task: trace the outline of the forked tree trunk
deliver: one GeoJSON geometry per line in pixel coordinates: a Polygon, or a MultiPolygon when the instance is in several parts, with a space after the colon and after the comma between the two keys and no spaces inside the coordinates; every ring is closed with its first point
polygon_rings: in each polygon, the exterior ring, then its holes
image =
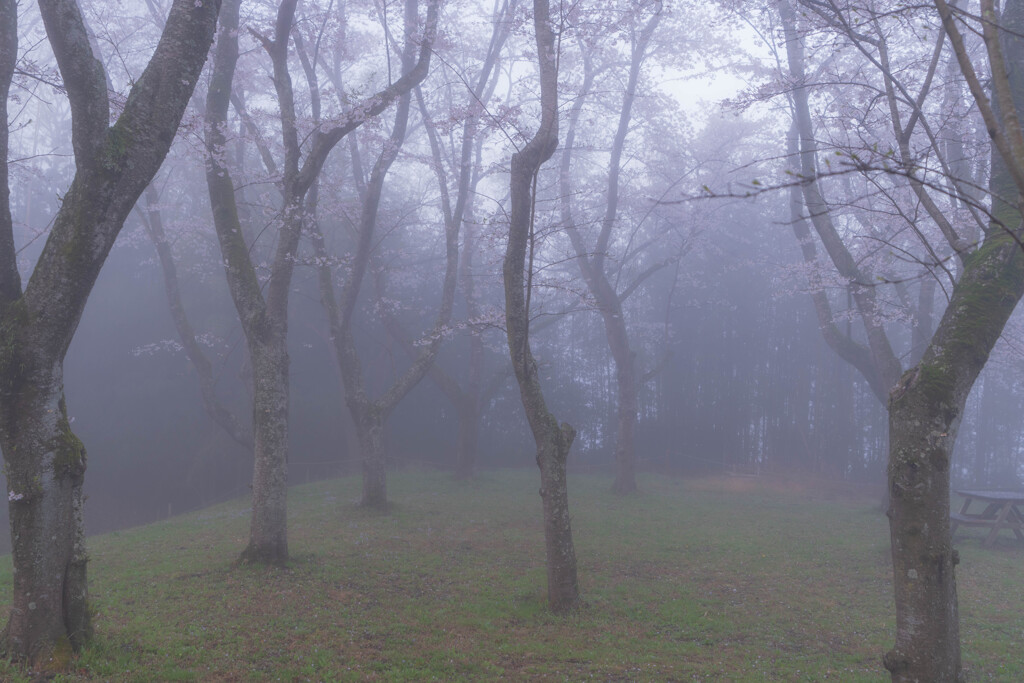
{"type": "Polygon", "coordinates": [[[575,608],[579,601],[577,571],[568,505],[566,463],[576,432],[567,422],[560,424],[547,408],[540,384],[537,365],[529,344],[529,314],[526,294],[531,284],[525,279],[527,245],[532,237],[535,180],[542,164],[552,156],[558,143],[558,121],[556,48],[549,18],[548,0],[534,0],[534,24],[540,73],[542,119],[536,135],[511,159],[509,237],[503,266],[506,312],[507,341],[525,412],[536,443],[536,457],[541,477],[541,495],[543,500],[549,607],[554,613],[564,613],[575,608]]]}
{"type": "Polygon", "coordinates": [[[596,239],[588,245],[573,217],[571,161],[577,127],[586,96],[592,92],[595,73],[588,58],[584,56],[585,72],[583,87],[572,107],[560,173],[562,219],[574,248],[580,271],[604,323],[607,341],[616,369],[616,415],[615,472],[612,491],[619,494],[630,494],[636,491],[636,459],[635,436],[638,423],[637,410],[637,395],[636,354],[631,348],[622,304],[645,277],[659,269],[660,264],[650,268],[620,292],[616,287],[624,265],[618,264],[618,273],[609,273],[606,266],[606,257],[619,223],[619,200],[621,161],[632,120],[632,115],[641,68],[651,39],[662,17],[661,3],[656,3],[652,9],[653,13],[634,36],[618,122],[610,153],[604,212],[596,239]]]}
{"type": "MultiPolygon", "coordinates": [[[[870,284],[874,279],[862,273],[860,266],[844,243],[818,181],[818,141],[815,136],[810,110],[803,39],[799,23],[801,19],[788,0],[780,0],[779,7],[785,39],[789,72],[795,83],[792,93],[794,119],[789,141],[791,172],[802,178],[802,197],[791,194],[790,205],[794,231],[800,244],[805,263],[817,269],[816,246],[804,219],[803,207],[825,250],[840,276],[847,281],[866,337],[866,344],[862,344],[845,334],[835,325],[826,294],[822,290],[812,294],[819,325],[824,338],[831,349],[860,372],[879,401],[884,405],[887,400],[887,393],[900,377],[902,366],[893,349],[880,316],[876,288],[870,284]]],[[[818,278],[817,271],[812,269],[812,278],[818,278]]]]}
{"type": "Polygon", "coordinates": [[[922,362],[904,376],[890,397],[889,511],[897,617],[896,646],[886,655],[885,664],[895,681],[959,681],[962,677],[954,568],[958,559],[950,539],[949,510],[950,466],[954,444],[968,394],[1006,322],[1024,291],[1024,252],[1008,234],[992,233],[980,250],[966,259],[966,268],[922,362]]]}
{"type": "Polygon", "coordinates": [[[256,272],[241,226],[232,175],[225,162],[227,114],[238,55],[238,21],[240,0],[225,1],[207,96],[205,116],[206,176],[214,224],[224,261],[226,280],[243,330],[252,365],[254,466],[252,485],[253,492],[249,542],[239,557],[241,561],[283,566],[288,560],[287,535],[287,492],[289,381],[287,342],[288,303],[302,223],[302,203],[309,184],[299,182],[299,157],[291,83],[287,67],[288,48],[296,0],[284,0],[279,7],[274,40],[262,39],[273,64],[285,151],[281,185],[283,197],[280,228],[269,280],[264,288],[256,272]]]}
{"type": "Polygon", "coordinates": [[[361,288],[375,245],[376,220],[384,184],[389,170],[404,142],[411,102],[411,90],[425,78],[428,72],[436,28],[438,0],[429,0],[423,34],[417,38],[418,9],[416,0],[407,0],[405,7],[405,26],[406,42],[402,57],[402,77],[372,99],[382,101],[385,93],[389,101],[398,100],[392,132],[374,166],[363,193],[357,245],[340,298],[335,297],[334,277],[322,235],[314,228],[314,247],[321,262],[318,270],[322,304],[327,314],[337,362],[341,373],[346,402],[356,429],[361,451],[363,482],[362,506],[382,511],[387,510],[384,428],[387,418],[395,407],[428,372],[439,347],[441,336],[438,332],[449,322],[453,305],[458,261],[458,226],[446,226],[446,271],[440,309],[433,339],[411,365],[379,399],[371,399],[365,390],[362,367],[352,332],[352,320],[361,288]]]}
{"type": "MultiPolygon", "coordinates": [[[[180,0],[174,2],[153,57],[135,83],[115,124],[111,126],[106,76],[101,63],[94,54],[77,4],[71,0],[48,0],[39,4],[47,36],[56,58],[71,108],[75,173],[26,287],[22,290],[9,207],[6,162],[3,169],[0,217],[0,444],[5,461],[12,538],[13,590],[10,618],[3,633],[3,646],[8,657],[39,664],[54,655],[69,654],[86,640],[90,630],[82,520],[82,488],[86,463],[85,449],[70,428],[63,392],[63,361],[99,272],[130,210],[165,158],[200,72],[213,35],[219,0],[203,3],[180,0]]],[[[9,0],[0,0],[0,78],[4,113],[17,41],[17,7],[9,0]]],[[[8,158],[7,130],[0,137],[0,157],[8,158]]]]}

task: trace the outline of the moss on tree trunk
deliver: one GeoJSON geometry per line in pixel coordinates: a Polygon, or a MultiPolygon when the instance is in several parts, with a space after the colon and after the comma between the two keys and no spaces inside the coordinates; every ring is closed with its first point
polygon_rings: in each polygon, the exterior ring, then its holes
{"type": "MultiPolygon", "coordinates": [[[[63,197],[46,242],[23,291],[18,269],[4,172],[0,221],[0,438],[7,473],[14,573],[11,613],[2,637],[9,657],[35,662],[79,648],[90,632],[82,517],[86,449],[71,429],[63,394],[63,361],[99,272],[131,209],[164,160],[193,91],[212,39],[220,2],[195,3],[190,0],[174,0],[161,38],[145,70],[133,84],[118,120],[111,127],[106,75],[93,50],[77,3],[72,0],[51,0],[39,3],[40,12],[69,100],[76,175],[63,197]]],[[[0,0],[0,81],[5,109],[17,39],[17,11],[9,0],[0,0]]],[[[7,156],[7,135],[0,136],[0,155],[7,156]]]]}
{"type": "Polygon", "coordinates": [[[965,261],[965,271],[955,288],[952,299],[920,364],[906,373],[890,394],[889,515],[897,617],[896,644],[883,660],[894,681],[958,681],[962,679],[955,573],[957,555],[951,544],[949,517],[950,464],[954,445],[967,397],[989,354],[1024,291],[1024,251],[1006,231],[994,231],[979,251],[965,261]]]}

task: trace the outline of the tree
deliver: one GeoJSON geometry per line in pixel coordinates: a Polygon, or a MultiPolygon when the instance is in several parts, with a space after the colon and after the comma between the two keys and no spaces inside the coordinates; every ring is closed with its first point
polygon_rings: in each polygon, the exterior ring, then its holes
{"type": "MultiPolygon", "coordinates": [[[[77,3],[70,0],[42,0],[39,7],[71,106],[75,177],[67,191],[42,252],[24,289],[18,269],[6,174],[2,177],[4,208],[0,214],[0,332],[5,346],[0,361],[0,443],[6,466],[13,547],[14,585],[11,614],[3,635],[8,655],[26,661],[43,661],[56,647],[80,648],[90,633],[82,511],[86,455],[84,446],[71,430],[63,390],[63,361],[96,278],[129,212],[164,160],[197,81],[213,37],[220,1],[175,0],[149,65],[131,88],[122,112],[111,127],[107,75],[92,46],[77,3]]],[[[17,47],[16,2],[0,2],[0,72],[5,108],[17,47]]],[[[0,138],[0,151],[7,159],[7,129],[0,138]]]]}
{"type": "Polygon", "coordinates": [[[392,132],[373,165],[369,178],[361,188],[361,208],[357,229],[357,243],[340,296],[335,292],[333,267],[319,226],[314,225],[313,238],[318,264],[321,301],[327,316],[336,359],[342,376],[347,405],[352,417],[359,443],[363,480],[361,506],[383,511],[388,507],[386,487],[385,424],[388,416],[398,404],[424,377],[432,364],[441,340],[441,331],[450,319],[453,304],[458,257],[458,224],[446,220],[446,266],[442,299],[432,339],[409,367],[376,399],[369,395],[353,331],[353,319],[364,278],[371,265],[380,202],[388,172],[397,157],[405,138],[411,106],[412,89],[427,76],[437,17],[438,1],[432,0],[428,5],[425,30],[422,37],[417,39],[418,8],[416,0],[407,0],[405,7],[405,44],[402,54],[403,76],[392,86],[399,95],[392,132]]]}
{"type": "Polygon", "coordinates": [[[282,100],[282,134],[295,144],[289,147],[283,195],[285,200],[277,250],[265,299],[239,223],[232,180],[226,165],[225,150],[228,105],[238,52],[238,12],[240,0],[228,0],[223,6],[216,52],[207,95],[206,116],[207,180],[215,226],[221,246],[229,287],[245,333],[252,364],[254,445],[253,504],[249,543],[242,554],[242,560],[281,565],[288,559],[286,522],[288,381],[287,336],[287,301],[301,226],[300,207],[288,203],[290,190],[294,193],[299,160],[294,110],[289,112],[291,86],[286,63],[288,42],[295,2],[284,1],[279,9],[274,40],[263,41],[274,62],[275,83],[282,100]]]}
{"type": "Polygon", "coordinates": [[[894,681],[928,680],[953,681],[962,680],[955,573],[958,556],[951,546],[949,527],[949,480],[953,446],[968,395],[1008,319],[1024,292],[1024,251],[1021,247],[1021,201],[1024,196],[1024,137],[1019,118],[1024,102],[1024,2],[1008,0],[1000,16],[990,0],[982,0],[981,29],[989,62],[994,103],[990,103],[966,48],[958,23],[966,20],[943,0],[935,1],[943,26],[993,143],[991,179],[992,222],[976,252],[965,258],[963,272],[953,289],[951,300],[920,363],[905,374],[890,395],[890,448],[889,481],[891,503],[889,511],[897,614],[896,644],[884,659],[894,681]]]}
{"type": "Polygon", "coordinates": [[[236,443],[250,453],[254,451],[252,435],[245,429],[234,413],[217,395],[214,366],[203,350],[194,328],[189,319],[182,298],[177,269],[171,247],[164,226],[163,214],[159,205],[159,192],[152,183],[145,192],[145,210],[140,212],[143,223],[157,254],[163,276],[170,313],[185,352],[198,377],[204,410],[213,422],[236,443]]]}
{"type": "Polygon", "coordinates": [[[799,86],[793,89],[793,129],[790,134],[789,147],[793,174],[801,179],[802,196],[793,195],[791,203],[791,221],[805,260],[813,268],[817,266],[817,254],[801,205],[805,206],[810,220],[830,259],[847,287],[865,331],[866,344],[860,344],[836,326],[827,296],[820,286],[813,287],[812,296],[824,339],[837,354],[856,368],[864,377],[880,402],[885,403],[888,390],[897,380],[902,369],[886,331],[875,284],[864,271],[864,264],[851,253],[833,219],[831,208],[824,196],[818,176],[818,145],[813,128],[805,69],[803,39],[800,35],[796,14],[787,1],[783,0],[779,4],[786,44],[787,60],[790,76],[799,86]]]}
{"type": "Polygon", "coordinates": [[[288,302],[305,216],[305,201],[331,151],[344,137],[381,112],[425,76],[429,60],[432,32],[427,32],[414,68],[375,94],[358,102],[328,125],[316,127],[308,137],[305,157],[300,141],[295,98],[289,68],[289,52],[297,0],[284,0],[278,10],[273,38],[256,35],[271,60],[280,119],[284,160],[280,167],[281,206],[278,236],[265,293],[241,228],[233,184],[225,159],[227,115],[238,52],[238,4],[233,0],[226,5],[208,96],[206,117],[207,175],[214,221],[224,258],[227,281],[244,331],[252,363],[255,454],[253,481],[253,512],[249,544],[243,552],[243,560],[279,565],[287,561],[286,507],[289,397],[287,337],[288,302]]]}
{"type": "MultiPolygon", "coordinates": [[[[417,96],[426,124],[435,174],[438,179],[443,213],[447,224],[456,228],[463,236],[460,263],[459,284],[465,304],[466,326],[469,338],[469,350],[465,384],[461,384],[454,375],[445,371],[435,361],[430,370],[430,376],[454,406],[458,419],[455,465],[455,475],[458,480],[471,478],[477,461],[481,415],[488,393],[483,385],[485,340],[479,322],[481,312],[474,263],[478,246],[478,229],[474,222],[474,201],[481,178],[480,160],[486,139],[481,122],[499,80],[499,58],[511,31],[511,19],[518,7],[517,0],[507,0],[494,8],[491,37],[474,83],[460,73],[460,78],[468,91],[464,107],[465,112],[457,158],[453,151],[447,156],[435,122],[431,120],[419,86],[417,96]],[[455,178],[454,203],[449,185],[449,172],[455,178]]],[[[407,334],[396,328],[397,320],[388,315],[389,331],[397,335],[407,350],[411,351],[407,334]]],[[[485,388],[498,388],[507,375],[503,372],[485,388]]]]}
{"type": "Polygon", "coordinates": [[[549,14],[548,0],[535,0],[533,21],[539,68],[541,120],[536,133],[511,157],[509,235],[503,267],[507,342],[524,409],[537,447],[536,459],[540,472],[544,516],[549,608],[556,613],[568,612],[578,606],[579,596],[576,562],[569,515],[566,464],[576,430],[568,423],[559,423],[547,407],[540,382],[537,363],[531,351],[529,338],[530,322],[529,300],[532,282],[532,263],[527,263],[527,250],[534,237],[537,177],[543,163],[552,157],[558,144],[557,48],[549,14]]]}
{"type": "Polygon", "coordinates": [[[1001,17],[990,1],[982,2],[982,17],[976,21],[939,0],[935,3],[942,26],[938,29],[934,12],[920,7],[866,7],[807,0],[802,5],[823,19],[827,28],[842,36],[874,67],[887,105],[887,119],[895,141],[891,152],[877,142],[862,158],[851,154],[849,167],[887,196],[914,234],[911,242],[885,237],[882,243],[929,267],[935,279],[950,289],[948,305],[915,366],[893,383],[891,369],[871,375],[871,371],[896,366],[890,352],[878,353],[887,344],[863,277],[824,217],[833,211],[821,200],[807,100],[807,86],[793,14],[784,15],[801,159],[799,176],[812,222],[841,273],[853,285],[874,361],[863,364],[876,395],[885,390],[889,413],[889,511],[897,617],[896,644],[883,660],[894,681],[953,681],[962,680],[955,575],[956,556],[949,533],[949,489],[954,445],[969,393],[1024,289],[1024,254],[1021,249],[1020,200],[1024,186],[1024,138],[1017,118],[1024,99],[1024,42],[1018,36],[1024,21],[1024,6],[1016,0],[1007,3],[1001,17]],[[936,111],[931,85],[946,40],[992,140],[989,207],[977,204],[977,193],[958,188],[966,180],[944,156],[949,149],[928,119],[936,111]],[[912,91],[890,63],[889,32],[908,21],[934,26],[936,38],[912,91]],[[991,105],[959,27],[964,23],[983,37],[995,102],[991,105]],[[913,134],[923,128],[924,141],[915,151],[913,134]],[[967,203],[969,214],[959,221],[954,210],[967,203]],[[933,194],[955,197],[940,205],[933,194]],[[965,238],[981,227],[975,242],[965,238]],[[989,224],[975,219],[988,214],[989,224]]]}
{"type": "Polygon", "coordinates": [[[625,264],[643,252],[638,248],[618,259],[609,257],[615,235],[623,229],[619,201],[622,158],[633,117],[633,109],[642,66],[648,54],[648,46],[662,16],[662,4],[656,1],[650,9],[650,16],[643,18],[645,8],[640,4],[630,8],[620,22],[627,25],[625,30],[629,41],[628,69],[619,107],[619,115],[609,154],[609,163],[600,217],[593,220],[599,227],[596,237],[588,240],[581,226],[574,209],[572,173],[572,159],[578,121],[585,102],[593,87],[595,71],[589,45],[583,45],[584,77],[583,86],[572,107],[560,172],[562,220],[572,243],[583,279],[604,324],[606,340],[615,366],[617,429],[616,435],[614,493],[627,494],[635,491],[635,434],[637,426],[639,378],[635,351],[631,345],[624,304],[630,295],[636,292],[641,283],[669,263],[663,260],[657,261],[632,278],[621,279],[625,264]]]}
{"type": "MultiPolygon", "coordinates": [[[[457,479],[470,479],[473,475],[478,455],[480,426],[484,402],[505,383],[510,373],[507,368],[502,369],[485,384],[483,378],[485,349],[481,307],[482,301],[475,264],[480,238],[476,205],[477,188],[484,175],[481,161],[487,130],[486,119],[496,116],[488,109],[500,80],[501,55],[512,29],[511,19],[518,7],[517,0],[496,3],[490,26],[492,30],[475,75],[450,60],[444,64],[459,75],[454,93],[451,84],[436,89],[445,99],[434,107],[442,112],[431,117],[422,86],[417,86],[416,93],[425,124],[434,173],[437,178],[441,209],[447,229],[457,229],[463,239],[459,259],[459,286],[465,306],[465,321],[457,326],[464,329],[469,339],[468,361],[460,354],[460,370],[465,369],[463,382],[459,373],[446,370],[436,360],[430,367],[429,376],[455,408],[459,423],[456,440],[455,475],[457,479]],[[454,134],[457,127],[446,125],[444,120],[462,117],[461,138],[457,140],[454,134]],[[457,104],[455,93],[467,90],[465,103],[457,104]],[[448,128],[447,141],[443,137],[442,126],[448,128]]],[[[396,316],[384,312],[387,330],[413,359],[418,355],[410,334],[402,328],[396,316]]]]}
{"type": "MultiPolygon", "coordinates": [[[[172,241],[167,235],[162,197],[157,182],[151,182],[144,194],[144,204],[136,205],[136,212],[156,252],[163,278],[169,311],[184,352],[197,375],[203,407],[210,420],[215,424],[233,441],[250,454],[254,451],[253,437],[231,409],[217,395],[214,366],[202,347],[200,338],[190,320],[182,298],[178,269],[173,253],[172,241]]],[[[146,3],[151,22],[161,31],[164,27],[164,18],[151,0],[146,3]]],[[[178,182],[179,192],[189,193],[195,190],[186,184],[178,182]]],[[[202,112],[189,111],[189,116],[199,120],[202,112]]]]}

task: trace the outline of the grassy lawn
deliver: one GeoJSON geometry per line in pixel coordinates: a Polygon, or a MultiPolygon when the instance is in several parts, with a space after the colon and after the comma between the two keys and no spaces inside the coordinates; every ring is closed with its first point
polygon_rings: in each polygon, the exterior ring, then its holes
{"type": "MultiPolygon", "coordinates": [[[[606,479],[578,475],[569,481],[584,608],[568,618],[552,617],[545,609],[542,527],[536,471],[492,472],[464,485],[443,474],[416,471],[393,475],[389,483],[394,509],[387,517],[358,510],[359,480],[349,478],[293,488],[290,499],[292,564],[285,570],[231,566],[247,537],[247,502],[238,501],[145,527],[91,538],[91,586],[97,635],[92,645],[53,679],[59,681],[458,681],[500,680],[699,681],[886,681],[879,658],[891,645],[894,628],[886,521],[873,500],[827,499],[823,495],[755,486],[736,492],[723,480],[640,479],[643,494],[625,499],[610,495],[606,479]]],[[[963,560],[958,570],[965,665],[972,680],[1024,681],[1024,583],[1021,579],[1023,552],[1008,543],[988,552],[970,535],[958,542],[963,560]]],[[[9,557],[0,562],[0,609],[6,612],[11,583],[9,557]]],[[[0,680],[29,681],[31,677],[0,663],[0,680]]]]}

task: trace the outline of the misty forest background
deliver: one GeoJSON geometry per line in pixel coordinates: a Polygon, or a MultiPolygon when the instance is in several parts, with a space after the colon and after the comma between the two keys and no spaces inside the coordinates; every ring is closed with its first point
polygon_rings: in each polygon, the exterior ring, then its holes
{"type": "MultiPolygon", "coordinates": [[[[834,331],[863,343],[863,321],[845,279],[822,256],[809,263],[794,232],[786,141],[792,118],[782,28],[773,3],[633,5],[574,8],[561,48],[560,78],[563,118],[573,113],[584,78],[594,78],[579,108],[570,193],[585,231],[599,224],[606,197],[608,156],[639,31],[655,10],[661,15],[642,61],[622,167],[616,231],[607,251],[619,289],[638,282],[623,306],[638,373],[637,468],[672,475],[729,474],[798,477],[855,484],[881,498],[887,445],[886,410],[861,373],[828,347],[812,296],[825,294],[834,331]]],[[[127,223],[99,278],[65,363],[65,390],[73,428],[88,448],[86,527],[92,533],[144,523],[248,493],[252,456],[204,412],[197,375],[172,320],[161,265],[147,226],[161,220],[175,261],[185,313],[213,366],[217,395],[244,424],[251,414],[246,346],[225,282],[203,174],[201,84],[171,154],[127,223]]],[[[476,185],[462,238],[460,290],[436,363],[444,373],[465,382],[472,334],[483,337],[483,393],[476,469],[533,466],[534,450],[509,364],[500,315],[508,157],[532,122],[531,44],[525,8],[448,1],[442,13],[436,59],[413,107],[408,137],[385,184],[373,260],[354,326],[370,388],[385,388],[409,362],[408,342],[391,333],[381,319],[395,320],[414,337],[429,332],[441,295],[445,237],[427,125],[440,137],[445,164],[453,165],[466,117],[481,116],[476,185]],[[491,37],[493,13],[512,23],[487,103],[466,105],[465,87],[491,37]],[[476,300],[466,303],[467,275],[476,300]]],[[[907,225],[921,209],[901,178],[848,170],[851,154],[891,138],[873,95],[877,76],[860,69],[856,50],[809,19],[805,25],[816,138],[841,172],[821,180],[850,253],[876,293],[879,319],[905,368],[916,360],[946,302],[950,253],[924,255],[907,225]]],[[[578,429],[569,470],[613,475],[616,434],[616,376],[601,317],[583,281],[559,211],[567,186],[557,178],[560,151],[539,180],[533,344],[552,411],[578,429]]],[[[32,3],[21,3],[22,57],[11,106],[11,205],[22,263],[33,264],[74,170],[65,105],[32,3]]],[[[304,241],[292,289],[289,329],[292,385],[289,480],[296,483],[358,472],[359,461],[319,292],[314,249],[304,241]]],[[[956,448],[954,484],[1017,486],[1024,438],[1020,315],[1014,317],[970,397],[956,448]]],[[[255,262],[269,259],[276,227],[275,177],[260,158],[260,144],[274,146],[277,113],[266,58],[243,30],[237,102],[231,116],[231,162],[255,262]]],[[[365,90],[387,70],[382,17],[401,25],[398,5],[352,0],[343,4],[304,1],[295,30],[357,93],[365,90]]],[[[387,465],[456,469],[457,414],[449,398],[428,375],[401,403],[387,424],[387,465]]],[[[353,155],[372,159],[388,133],[390,113],[366,124],[332,154],[321,176],[319,221],[340,272],[347,268],[360,202],[353,155]]],[[[117,93],[130,83],[159,32],[157,2],[85,3],[83,7],[117,93]]],[[[985,131],[972,111],[961,105],[943,124],[963,141],[960,157],[975,188],[986,184],[985,131]]],[[[261,28],[273,20],[274,3],[246,2],[241,24],[261,28]]],[[[936,117],[962,87],[944,55],[934,88],[947,90],[936,117]]],[[[311,127],[309,91],[295,78],[303,129],[311,127]]],[[[335,107],[345,96],[327,82],[323,107],[335,107]]],[[[911,81],[917,57],[897,43],[911,81]]],[[[894,25],[893,40],[924,40],[894,25]]]]}

